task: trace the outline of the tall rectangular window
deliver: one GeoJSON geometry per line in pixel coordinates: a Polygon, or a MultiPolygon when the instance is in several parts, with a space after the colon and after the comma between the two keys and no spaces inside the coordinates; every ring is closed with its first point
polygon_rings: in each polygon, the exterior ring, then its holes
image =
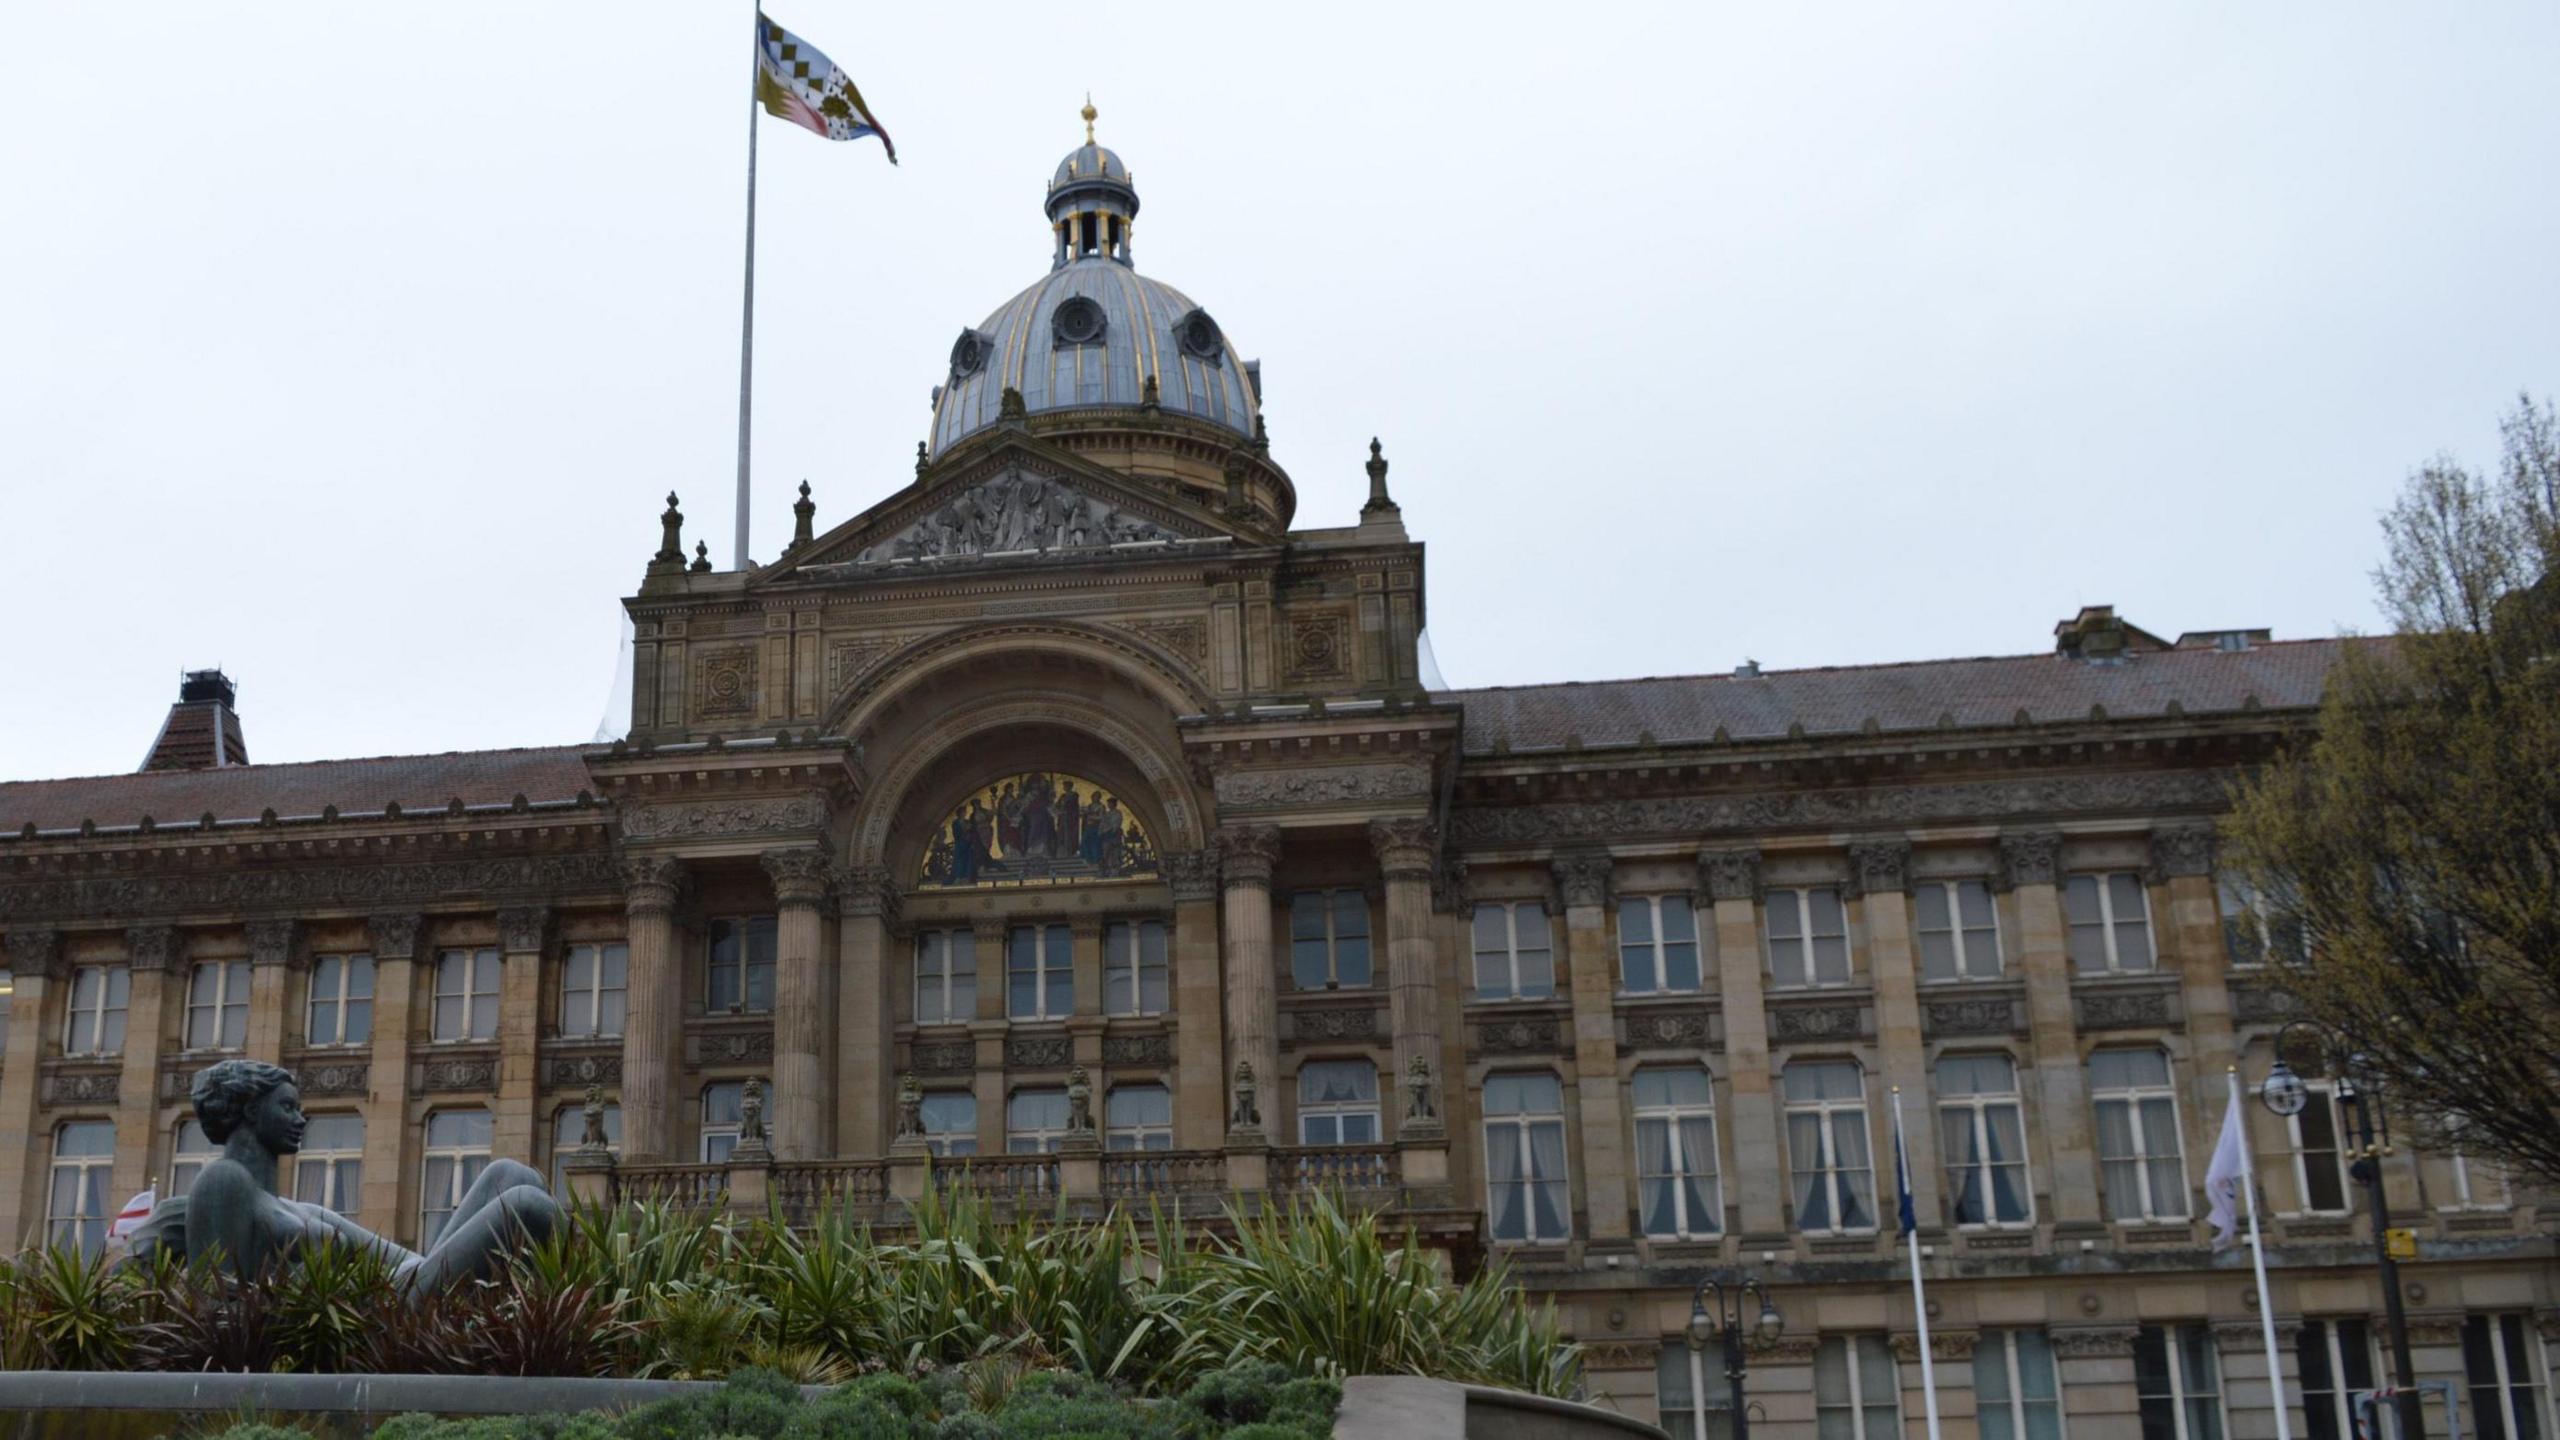
{"type": "Polygon", "coordinates": [[[1944,1056],[1937,1064],[1935,1077],[1953,1220],[1963,1226],[2024,1225],[2032,1220],[2032,1201],[2023,1137],[2022,1110],[2013,1060],[2004,1055],[1944,1056]]]}
{"type": "Polygon", "coordinates": [[[494,1038],[497,1029],[501,956],[497,949],[447,950],[440,954],[435,978],[432,1039],[438,1042],[482,1041],[494,1038]]]}
{"type": "Polygon", "coordinates": [[[2310,1081],[2304,1109],[2286,1121],[2293,1146],[2297,1192],[2303,1210],[2314,1213],[2343,1214],[2350,1209],[2347,1169],[2341,1139],[2347,1128],[2342,1103],[2329,1081],[2310,1081]]]}
{"type": "Polygon", "coordinates": [[[2356,1393],[2374,1390],[2376,1372],[2370,1326],[2361,1318],[2304,1321],[2297,1338],[2297,1355],[2301,1393],[2310,1440],[2359,1440],[2354,1404],[2356,1393]]]}
{"type": "Polygon", "coordinates": [[[66,1013],[63,1052],[67,1055],[119,1055],[124,1046],[131,974],[126,966],[80,966],[75,970],[66,1013]]]}
{"type": "Polygon", "coordinates": [[[294,1191],[297,1201],[317,1205],[343,1215],[355,1215],[359,1203],[365,1126],[360,1115],[339,1113],[309,1116],[302,1147],[294,1162],[294,1191]]]}
{"type": "Polygon", "coordinates": [[[2181,1219],[2189,1214],[2180,1136],[2167,1056],[2158,1050],[2100,1050],[2090,1056],[2089,1067],[2104,1192],[2110,1217],[2122,1221],[2181,1219]]]}
{"type": "Polygon", "coordinates": [[[1657,1359],[1657,1390],[1659,1425],[1674,1440],[1726,1440],[1730,1436],[1729,1381],[1723,1372],[1721,1358],[1708,1351],[1692,1349],[1684,1343],[1665,1344],[1657,1359]]]}
{"type": "Polygon", "coordinates": [[[1064,1020],[1073,1013],[1072,937],[1070,927],[1062,923],[1039,926],[1015,926],[1007,933],[1008,1017],[1014,1020],[1064,1020]]]}
{"type": "Polygon", "coordinates": [[[1818,1435],[1825,1440],[1900,1440],[1899,1368],[1884,1336],[1863,1334],[1854,1336],[1825,1336],[1818,1344],[1814,1360],[1818,1435]]]}
{"type": "Polygon", "coordinates": [[[1973,1361],[1974,1384],[1980,1440],[2063,1440],[2064,1431],[2057,1372],[2048,1336],[2042,1330],[1985,1330],[1978,1339],[1973,1361]]]}
{"type": "Polygon", "coordinates": [[[1292,895],[1290,908],[1292,979],[1297,990],[1316,990],[1369,986],[1373,980],[1367,895],[1356,889],[1299,891],[1292,895]]]}
{"type": "Polygon", "coordinates": [[[1645,1234],[1668,1238],[1696,1238],[1720,1234],[1722,1215],[1711,1077],[1703,1068],[1663,1066],[1637,1069],[1631,1082],[1638,1156],[1639,1206],[1645,1234]]]}
{"type": "Polygon", "coordinates": [[[421,1189],[421,1250],[433,1249],[468,1187],[488,1166],[493,1136],[493,1120],[488,1110],[439,1111],[429,1116],[425,1126],[421,1189]]]}
{"type": "Polygon", "coordinates": [[[1169,988],[1166,926],[1159,920],[1113,922],[1106,928],[1104,938],[1104,1012],[1116,1016],[1151,1016],[1163,1014],[1169,1005],[1169,988]]]}
{"type": "Polygon", "coordinates": [[[2308,959],[2306,932],[2299,917],[2236,874],[2219,876],[2218,887],[2222,925],[2228,959],[2233,966],[2253,966],[2273,962],[2301,964],[2308,959]]]}
{"type": "Polygon", "coordinates": [[[55,1247],[77,1250],[84,1257],[95,1257],[104,1251],[110,1217],[108,1188],[115,1147],[115,1127],[112,1121],[76,1121],[63,1124],[55,1130],[50,1179],[47,1239],[55,1247]]]}
{"type": "Polygon", "coordinates": [[[1070,1105],[1067,1092],[1064,1088],[1018,1089],[1009,1097],[1007,1107],[1007,1152],[1013,1154],[1053,1153],[1059,1150],[1067,1133],[1070,1105]]]}
{"type": "Polygon", "coordinates": [[[1555,992],[1551,926],[1544,903],[1534,901],[1512,904],[1478,904],[1474,909],[1472,928],[1476,999],[1489,1001],[1551,997],[1555,992]]]}
{"type": "Polygon", "coordinates": [[[1301,1065],[1298,1076],[1298,1116],[1299,1144],[1311,1146],[1369,1145],[1380,1140],[1379,1091],[1376,1067],[1367,1060],[1311,1060],[1301,1065]]]}
{"type": "Polygon", "coordinates": [[[2538,1334],[2521,1314],[2476,1315],[2466,1317],[2463,1332],[2464,1363],[2478,1440],[2540,1440],[2545,1426],[2542,1395],[2544,1386],[2538,1334]]]}
{"type": "Polygon", "coordinates": [[[562,969],[561,1035],[568,1038],[606,1038],[622,1035],[627,1017],[628,946],[622,943],[572,945],[567,948],[562,969]]]}
{"type": "Polygon", "coordinates": [[[935,1090],[925,1092],[922,1098],[919,1115],[928,1152],[937,1157],[960,1158],[975,1156],[978,1152],[976,1099],[972,1092],[964,1090],[935,1090]]]}
{"type": "Polygon", "coordinates": [[[2506,1171],[2496,1163],[2473,1156],[2461,1140],[2463,1123],[2457,1116],[2447,1119],[2445,1129],[2451,1143],[2446,1159],[2450,1204],[2442,1208],[2473,1209],[2506,1209],[2512,1205],[2512,1190],[2506,1171]]]}
{"type": "Polygon", "coordinates": [[[975,1018],[977,970],[974,933],[968,929],[924,930],[916,935],[914,1013],[917,1024],[963,1024],[975,1018]]]}
{"type": "Polygon", "coordinates": [[[1622,991],[1627,994],[1690,993],[1702,989],[1699,941],[1691,896],[1683,894],[1621,896],[1618,909],[1622,991]]]}
{"type": "Polygon", "coordinates": [[[2139,876],[2128,871],[2099,874],[2076,874],[2068,877],[2064,893],[2069,952],[2078,971],[2085,974],[2150,972],[2156,968],[2149,923],[2147,894],[2139,876]]]}
{"type": "Polygon", "coordinates": [[[1550,1073],[1488,1075],[1483,1090],[1489,1222],[1495,1240],[1526,1243],[1560,1243],[1570,1236],[1570,1206],[1560,1082],[1550,1073]]]}
{"type": "Polygon", "coordinates": [[[1782,1078],[1788,1133],[1791,1180],[1798,1229],[1808,1233],[1871,1231],[1876,1225],[1870,1140],[1861,1069],[1852,1062],[1795,1061],[1786,1065],[1782,1078]]]}
{"type": "Polygon", "coordinates": [[[714,919],[709,924],[708,1009],[716,1013],[768,1013],[773,1009],[777,939],[777,916],[767,914],[714,919]]]}
{"type": "Polygon", "coordinates": [[[1154,1084],[1113,1086],[1107,1097],[1105,1111],[1105,1147],[1110,1151],[1171,1150],[1172,1144],[1170,1093],[1164,1085],[1154,1084]]]}
{"type": "Polygon", "coordinates": [[[2139,1328],[2135,1344],[2135,1376],[2141,1424],[2145,1440],[2222,1440],[2223,1426],[2217,1357],[2210,1328],[2199,1323],[2172,1327],[2146,1326],[2139,1328]]]}
{"type": "Polygon", "coordinates": [[[1997,979],[2003,973],[1994,899],[1987,882],[1979,880],[1927,881],[1914,888],[1922,979],[1934,981],[1997,979]]]}
{"type": "Polygon", "coordinates": [[[1844,908],[1839,890],[1833,887],[1770,890],[1765,895],[1769,971],[1773,990],[1847,985],[1851,972],[1844,908]]]}
{"type": "Polygon", "coordinates": [[[185,1044],[189,1050],[236,1050],[244,1046],[250,979],[247,961],[210,961],[194,966],[189,985],[185,1044]]]}
{"type": "Polygon", "coordinates": [[[324,955],[313,960],[306,1014],[306,1042],[313,1046],[354,1046],[369,1043],[374,981],[374,961],[370,955],[324,955]]]}

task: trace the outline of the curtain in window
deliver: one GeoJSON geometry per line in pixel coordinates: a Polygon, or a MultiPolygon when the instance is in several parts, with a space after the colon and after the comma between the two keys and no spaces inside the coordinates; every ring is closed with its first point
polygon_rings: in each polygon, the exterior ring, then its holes
{"type": "Polygon", "coordinates": [[[1881,1336],[1864,1335],[1857,1337],[1856,1348],[1859,1368],[1861,1411],[1866,1440],[1894,1440],[1902,1434],[1899,1422],[1899,1376],[1897,1364],[1886,1341],[1881,1336]]]}
{"type": "Polygon", "coordinates": [[[1790,1155],[1790,1176],[1799,1230],[1826,1230],[1832,1228],[1829,1176],[1822,1163],[1822,1117],[1817,1114],[1792,1114],[1787,1117],[1790,1155]]]}
{"type": "Polygon", "coordinates": [[[2184,1175],[2173,1102],[2166,1097],[2142,1100],[2142,1128],[2149,1155],[2148,1162],[2153,1213],[2162,1216],[2184,1216],[2187,1212],[2184,1175]]]}
{"type": "Polygon", "coordinates": [[[1679,1123],[1682,1158],[1682,1184],[1686,1193],[1689,1227],[1693,1233],[1704,1233],[1721,1229],[1720,1196],[1716,1193],[1715,1174],[1716,1143],[1712,1116],[1684,1116],[1679,1123]]]}
{"type": "MultiPolygon", "coordinates": [[[[1949,1169],[1953,1219],[1960,1224],[1981,1224],[1992,1218],[1986,1207],[1988,1198],[1982,1182],[1973,1111],[1968,1108],[1950,1107],[1941,1111],[1942,1141],[1949,1169]]],[[[1984,1440],[1991,1440],[1987,1429],[1984,1440]]]]}
{"type": "Polygon", "coordinates": [[[1569,1209],[1565,1179],[1565,1138],[1562,1123],[1551,1121],[1530,1126],[1530,1141],[1535,1180],[1533,1200],[1537,1236],[1542,1239],[1563,1237],[1568,1231],[1566,1219],[1569,1209]]]}
{"type": "Polygon", "coordinates": [[[2023,1221],[2029,1211],[2020,1108],[2013,1105],[1989,1106],[1985,1117],[1991,1178],[1992,1217],[2003,1222],[2023,1221]]]}
{"type": "Polygon", "coordinates": [[[2109,1215],[2116,1219],[2139,1219],[2143,1213],[2141,1198],[2141,1161],[2136,1150],[2132,1103],[2110,1099],[2095,1106],[2098,1149],[2101,1161],[2102,1183],[2109,1215]]]}
{"type": "Polygon", "coordinates": [[[1678,1233],[1680,1220],[1677,1203],[1679,1180],[1674,1173],[1671,1122],[1663,1119],[1639,1119],[1636,1124],[1641,1222],[1647,1234],[1664,1235],[1678,1233]]]}
{"type": "Polygon", "coordinates": [[[1840,1226],[1845,1229],[1872,1227],[1876,1222],[1868,1138],[1863,1121],[1863,1110],[1855,1112],[1835,1113],[1831,1118],[1831,1136],[1841,1181],[1840,1226]]]}
{"type": "Polygon", "coordinates": [[[1516,1240],[1527,1238],[1527,1224],[1522,1139],[1517,1125],[1498,1124],[1487,1127],[1487,1165],[1490,1223],[1495,1239],[1516,1240]]]}

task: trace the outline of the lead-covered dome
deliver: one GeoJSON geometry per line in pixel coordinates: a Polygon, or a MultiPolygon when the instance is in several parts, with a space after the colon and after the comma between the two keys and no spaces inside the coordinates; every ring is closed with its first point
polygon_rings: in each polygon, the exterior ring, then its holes
{"type": "Polygon", "coordinates": [[[1053,272],[962,332],[951,349],[945,381],[935,389],[931,446],[936,454],[999,421],[1005,389],[1018,390],[1029,414],[1154,405],[1163,413],[1200,421],[1252,440],[1258,403],[1254,376],[1214,318],[1182,291],[1137,273],[1131,258],[1130,230],[1140,205],[1127,166],[1119,155],[1093,142],[1087,104],[1088,142],[1060,161],[1044,203],[1053,229],[1053,272]]]}

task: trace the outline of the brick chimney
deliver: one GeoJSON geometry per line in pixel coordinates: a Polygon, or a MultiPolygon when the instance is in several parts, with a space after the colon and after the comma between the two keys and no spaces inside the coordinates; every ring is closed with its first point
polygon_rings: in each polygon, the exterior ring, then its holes
{"type": "Polygon", "coordinates": [[[140,770],[145,772],[248,765],[249,761],[237,712],[235,686],[218,668],[184,673],[179,701],[173,705],[140,770]]]}

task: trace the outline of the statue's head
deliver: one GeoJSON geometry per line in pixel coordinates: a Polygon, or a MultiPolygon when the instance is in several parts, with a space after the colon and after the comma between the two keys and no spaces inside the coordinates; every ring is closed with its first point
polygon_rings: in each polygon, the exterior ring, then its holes
{"type": "Polygon", "coordinates": [[[206,1139],[219,1144],[245,1127],[260,1145],[274,1155],[298,1153],[307,1125],[293,1073],[281,1067],[257,1060],[237,1059],[218,1062],[199,1072],[192,1085],[190,1098],[206,1139]]]}

